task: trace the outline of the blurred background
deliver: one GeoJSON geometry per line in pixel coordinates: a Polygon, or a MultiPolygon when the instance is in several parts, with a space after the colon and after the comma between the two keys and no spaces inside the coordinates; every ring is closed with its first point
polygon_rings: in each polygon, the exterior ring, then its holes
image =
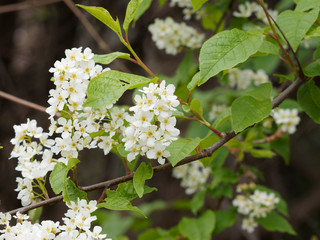
{"type": "MultiPolygon", "coordinates": [[[[55,61],[64,57],[65,49],[76,47],[90,47],[94,53],[101,54],[116,51],[126,51],[113,32],[88,14],[74,6],[74,2],[92,6],[102,6],[122,21],[128,0],[106,1],[84,1],[58,0],[29,0],[25,1],[9,0],[0,0],[0,90],[17,97],[47,107],[48,93],[54,85],[50,81],[51,75],[48,71],[55,61]]],[[[242,231],[238,225],[219,234],[215,239],[309,239],[320,236],[320,127],[305,115],[301,115],[302,120],[296,133],[290,138],[291,152],[290,165],[286,166],[279,155],[269,159],[254,160],[249,157],[245,160],[265,173],[265,180],[262,184],[279,192],[287,202],[290,214],[290,222],[298,233],[296,237],[275,233],[268,233],[261,228],[253,234],[249,235],[242,231]]],[[[153,211],[149,220],[144,220],[132,213],[100,213],[106,229],[113,235],[126,235],[131,239],[136,239],[137,234],[147,227],[159,227],[167,229],[177,224],[183,216],[192,216],[180,199],[191,199],[180,186],[180,182],[172,177],[171,170],[155,174],[147,185],[157,187],[158,191],[148,194],[141,200],[135,200],[134,204],[144,204],[140,207],[147,211],[153,211]]],[[[0,151],[0,211],[4,212],[21,206],[17,198],[15,178],[19,176],[15,170],[16,160],[9,158],[12,147],[9,140],[14,137],[13,125],[24,123],[29,119],[36,119],[39,125],[46,130],[49,125],[47,114],[0,97],[0,146],[4,146],[0,151]]],[[[167,55],[162,51],[157,49],[151,39],[148,27],[155,19],[170,16],[182,21],[183,17],[180,8],[170,8],[168,2],[160,8],[157,0],[153,2],[150,8],[129,32],[130,42],[140,57],[153,72],[172,77],[186,53],[184,51],[174,56],[167,55]]],[[[80,185],[87,185],[111,179],[125,174],[125,170],[119,160],[114,155],[105,157],[101,151],[81,152],[81,163],[79,167],[80,185]]],[[[42,219],[60,220],[65,210],[61,203],[53,207],[44,207],[42,219]]],[[[111,69],[146,75],[141,69],[129,62],[118,60],[110,65],[111,69]]],[[[132,104],[131,96],[129,92],[120,99],[119,104],[132,104]]],[[[100,196],[101,191],[89,193],[89,198],[96,199],[100,196]]],[[[273,7],[278,1],[265,1],[273,7]]],[[[208,200],[205,204],[209,207],[216,205],[208,200]]],[[[215,84],[209,84],[204,87],[209,90],[215,84]]],[[[227,207],[231,203],[226,201],[221,205],[227,207]]],[[[187,129],[183,124],[182,129],[187,129]]]]}

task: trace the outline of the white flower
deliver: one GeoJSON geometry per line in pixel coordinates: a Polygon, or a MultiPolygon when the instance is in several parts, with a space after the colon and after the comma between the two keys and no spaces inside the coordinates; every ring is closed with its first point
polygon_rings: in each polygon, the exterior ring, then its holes
{"type": "Polygon", "coordinates": [[[204,167],[200,161],[196,161],[180,166],[179,166],[173,169],[173,176],[179,179],[183,179],[182,180],[180,185],[186,189],[186,194],[192,194],[198,191],[203,189],[210,175],[211,171],[210,167],[204,168],[204,167]]]}
{"type": "Polygon", "coordinates": [[[166,158],[170,156],[170,152],[166,150],[165,151],[165,146],[164,146],[158,142],[156,142],[154,148],[150,149],[146,154],[149,159],[157,159],[160,164],[164,164],[166,158]]]}
{"type": "Polygon", "coordinates": [[[298,110],[296,109],[275,109],[272,111],[272,115],[275,120],[276,124],[280,125],[280,129],[284,132],[288,132],[289,134],[293,134],[296,130],[296,126],[298,125],[300,121],[300,117],[298,115],[298,110]]]}
{"type": "Polygon", "coordinates": [[[152,35],[152,39],[156,45],[160,49],[164,49],[167,54],[171,54],[173,55],[177,54],[180,50],[182,46],[194,48],[199,48],[204,39],[204,34],[200,34],[193,28],[183,23],[180,24],[175,22],[172,18],[168,17],[164,20],[156,19],[154,23],[148,26],[148,28],[152,35]]]}
{"type": "Polygon", "coordinates": [[[247,231],[248,233],[252,233],[254,230],[258,225],[254,220],[253,218],[244,218],[242,222],[242,229],[247,231]]]}

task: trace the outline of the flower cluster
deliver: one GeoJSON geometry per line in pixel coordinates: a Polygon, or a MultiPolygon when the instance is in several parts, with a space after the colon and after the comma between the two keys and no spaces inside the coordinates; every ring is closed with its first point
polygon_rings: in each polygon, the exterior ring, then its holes
{"type": "Polygon", "coordinates": [[[148,26],[148,28],[152,35],[152,39],[156,44],[159,49],[164,49],[166,53],[174,55],[178,53],[181,48],[185,46],[193,49],[200,48],[205,36],[199,33],[192,27],[188,26],[184,23],[178,23],[174,21],[171,17],[168,17],[164,20],[156,19],[154,23],[148,26]]]}
{"type": "Polygon", "coordinates": [[[233,68],[228,71],[228,78],[229,86],[233,88],[241,89],[245,89],[246,88],[253,83],[255,86],[259,85],[263,83],[269,82],[269,80],[268,76],[264,71],[260,69],[256,73],[249,69],[246,69],[242,70],[237,68],[233,68]]]}
{"type": "Polygon", "coordinates": [[[181,184],[181,186],[185,188],[186,194],[192,194],[200,190],[204,189],[204,187],[211,173],[211,170],[208,166],[206,169],[200,161],[195,161],[181,166],[179,166],[173,169],[173,175],[175,178],[182,179],[181,184]]]}
{"type": "Polygon", "coordinates": [[[28,118],[27,123],[19,125],[14,125],[15,137],[10,141],[14,146],[10,158],[17,158],[18,160],[16,170],[21,172],[22,178],[19,177],[15,180],[18,182],[18,186],[16,190],[19,192],[18,199],[21,199],[22,205],[25,206],[30,204],[35,201],[35,197],[32,187],[32,183],[34,179],[39,179],[39,181],[44,178],[46,174],[54,168],[56,161],[53,157],[52,152],[48,149],[44,149],[44,147],[50,147],[54,144],[52,140],[48,139],[48,133],[45,133],[41,127],[37,127],[37,123],[34,119],[30,121],[28,118]],[[38,156],[41,160],[37,160],[38,156]]]}
{"type": "Polygon", "coordinates": [[[222,104],[221,105],[213,104],[210,111],[208,116],[209,120],[210,121],[211,121],[217,118],[222,112],[226,110],[226,105],[222,104]]]}
{"type": "Polygon", "coordinates": [[[280,126],[281,131],[291,134],[295,133],[296,129],[296,127],[299,123],[300,122],[300,118],[298,115],[298,110],[296,109],[285,109],[277,108],[279,109],[274,109],[272,112],[272,116],[274,119],[277,125],[281,125],[280,126]]]}
{"type": "Polygon", "coordinates": [[[3,228],[0,232],[0,239],[19,239],[30,240],[39,239],[70,240],[92,240],[96,239],[100,240],[104,239],[111,240],[110,238],[106,239],[107,234],[101,234],[102,227],[96,225],[91,231],[91,225],[92,221],[96,220],[96,216],[91,216],[91,213],[97,209],[97,201],[91,201],[88,203],[84,200],[78,200],[78,203],[71,202],[67,205],[69,208],[63,219],[64,224],[60,224],[60,222],[54,222],[50,220],[45,220],[40,223],[36,223],[32,224],[28,215],[20,214],[19,212],[13,217],[17,219],[16,225],[12,226],[10,225],[11,215],[7,213],[0,213],[0,224],[3,228]]]}
{"type": "Polygon", "coordinates": [[[123,109],[115,108],[109,109],[113,106],[111,105],[101,109],[93,109],[89,107],[83,107],[83,104],[86,99],[86,93],[89,80],[104,71],[101,66],[95,64],[92,59],[93,55],[90,49],[86,48],[82,53],[82,48],[74,48],[65,50],[66,57],[54,63],[54,68],[49,69],[53,74],[53,80],[56,87],[57,88],[50,90],[49,106],[46,110],[50,115],[51,124],[49,128],[49,133],[45,133],[41,127],[37,127],[37,120],[29,120],[23,124],[14,126],[15,136],[11,141],[14,147],[10,158],[17,158],[18,162],[16,170],[21,172],[23,178],[17,177],[18,186],[16,190],[19,192],[18,197],[21,201],[23,206],[29,205],[35,201],[35,193],[32,186],[38,186],[43,194],[46,194],[45,185],[45,177],[48,172],[53,170],[56,163],[60,162],[66,165],[71,158],[78,158],[79,152],[85,148],[101,148],[107,155],[118,140],[117,132],[123,128],[124,121],[126,114],[123,109]],[[59,116],[57,119],[53,118],[58,111],[59,116]],[[50,136],[55,138],[49,140],[50,136]]]}
{"type": "Polygon", "coordinates": [[[184,19],[186,20],[190,20],[193,14],[195,14],[196,19],[199,20],[204,16],[205,12],[202,10],[201,9],[195,12],[194,13],[193,7],[191,1],[192,0],[171,0],[170,5],[170,7],[173,7],[177,5],[178,7],[183,8],[184,19]]]}
{"type": "Polygon", "coordinates": [[[56,88],[49,91],[49,98],[48,102],[51,106],[46,111],[50,114],[50,118],[54,117],[55,113],[64,110],[68,110],[72,112],[83,110],[83,106],[86,96],[86,92],[89,80],[100,74],[103,70],[101,65],[96,65],[93,59],[94,54],[92,53],[91,49],[87,48],[82,52],[82,47],[78,48],[74,48],[65,50],[66,57],[54,63],[54,67],[50,68],[49,71],[54,74],[52,79],[56,87],[56,88]]]}
{"type": "MultiPolygon", "coordinates": [[[[248,18],[255,14],[256,18],[262,21],[266,24],[268,24],[268,20],[263,9],[259,4],[255,2],[250,2],[248,1],[243,4],[240,4],[239,7],[239,11],[237,12],[235,12],[232,14],[236,17],[248,18]]],[[[274,20],[278,16],[278,12],[276,10],[268,9],[267,10],[268,12],[272,17],[274,20]]]]}
{"type": "Polygon", "coordinates": [[[180,132],[175,126],[176,124],[176,118],[171,114],[179,104],[179,102],[174,94],[175,89],[174,85],[170,84],[166,87],[166,82],[162,81],[160,85],[152,83],[140,90],[143,94],[141,95],[136,95],[134,99],[136,104],[128,109],[134,112],[133,116],[127,116],[126,119],[129,124],[127,128],[124,129],[123,133],[124,137],[122,140],[125,144],[125,150],[129,152],[127,156],[128,161],[133,161],[138,154],[145,155],[150,159],[157,159],[161,165],[165,162],[165,157],[169,157],[170,153],[164,149],[174,140],[176,140],[180,132]]]}
{"type": "Polygon", "coordinates": [[[244,216],[242,223],[242,229],[246,230],[247,232],[252,233],[257,226],[258,225],[255,219],[260,218],[264,218],[270,212],[275,209],[277,203],[281,200],[277,197],[276,197],[274,193],[268,193],[264,191],[254,190],[255,186],[254,184],[241,184],[237,186],[237,192],[242,193],[236,196],[236,198],[232,201],[233,206],[237,207],[237,211],[244,216]]]}

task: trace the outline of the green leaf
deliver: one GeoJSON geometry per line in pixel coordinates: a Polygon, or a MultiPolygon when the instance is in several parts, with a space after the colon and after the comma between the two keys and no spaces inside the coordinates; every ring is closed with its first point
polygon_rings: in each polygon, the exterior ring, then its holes
{"type": "Polygon", "coordinates": [[[200,72],[196,72],[198,73],[195,73],[191,80],[188,84],[187,87],[189,91],[191,91],[195,89],[198,84],[200,80],[201,74],[200,76],[200,72]]]}
{"type": "Polygon", "coordinates": [[[56,194],[58,194],[63,190],[64,186],[64,182],[65,182],[68,171],[67,166],[62,163],[56,163],[56,164],[53,170],[50,175],[49,181],[52,189],[55,193],[56,194]]]}
{"type": "MultiPolygon", "coordinates": [[[[201,141],[199,145],[200,145],[200,151],[211,146],[219,140],[220,139],[216,136],[209,136],[202,140],[201,141]]],[[[214,152],[210,157],[206,157],[199,160],[203,165],[204,167],[208,167],[211,163],[216,155],[220,150],[219,148],[219,150],[214,152]]]]}
{"type": "Polygon", "coordinates": [[[137,11],[136,12],[133,22],[134,25],[138,19],[148,10],[152,2],[152,0],[143,0],[139,6],[137,11]]]}
{"type": "Polygon", "coordinates": [[[205,211],[200,217],[196,219],[194,218],[183,218],[179,225],[178,224],[179,229],[183,236],[186,236],[188,239],[193,240],[211,240],[211,234],[215,227],[216,221],[214,212],[210,210],[205,211]]]}
{"type": "Polygon", "coordinates": [[[113,52],[109,54],[104,54],[100,55],[96,54],[94,55],[93,59],[96,63],[105,64],[105,65],[109,64],[115,60],[115,59],[120,58],[124,59],[128,59],[130,58],[130,54],[121,52],[113,52]]]}
{"type": "Polygon", "coordinates": [[[292,99],[285,99],[279,106],[279,108],[286,109],[298,109],[299,113],[301,111],[303,111],[301,107],[298,102],[292,99]]]}
{"type": "Polygon", "coordinates": [[[271,231],[277,231],[287,233],[294,235],[296,235],[296,233],[292,227],[285,218],[284,218],[278,214],[274,211],[272,211],[264,218],[259,218],[255,219],[259,224],[263,226],[266,230],[271,231]]]}
{"type": "Polygon", "coordinates": [[[214,230],[213,235],[217,234],[227,228],[232,226],[236,222],[237,218],[236,220],[237,211],[236,208],[232,207],[227,210],[219,210],[214,212],[216,217],[216,225],[214,230]]]}
{"type": "Polygon", "coordinates": [[[235,173],[231,170],[228,168],[217,168],[212,171],[213,180],[210,186],[212,189],[219,185],[221,182],[226,183],[234,183],[238,181],[238,177],[236,177],[235,173]]]}
{"type": "Polygon", "coordinates": [[[224,147],[220,147],[218,151],[216,151],[217,153],[214,158],[212,162],[211,163],[211,168],[214,169],[221,168],[223,165],[225,161],[229,154],[229,152],[228,148],[224,147]]]}
{"type": "Polygon", "coordinates": [[[70,203],[70,201],[77,202],[79,198],[80,199],[85,199],[87,198],[87,194],[86,192],[79,189],[78,189],[73,181],[69,179],[68,178],[65,182],[64,188],[62,194],[63,194],[63,198],[65,202],[70,203]]]}
{"type": "Polygon", "coordinates": [[[282,83],[288,80],[292,82],[294,81],[295,77],[295,73],[291,73],[287,75],[279,74],[273,74],[273,76],[281,78],[280,79],[280,83],[282,83]]]}
{"type": "Polygon", "coordinates": [[[224,123],[230,119],[231,117],[231,107],[229,107],[219,115],[215,120],[212,125],[213,127],[217,129],[218,128],[224,123]]]}
{"type": "Polygon", "coordinates": [[[318,61],[314,61],[316,62],[313,62],[307,65],[303,70],[304,74],[309,77],[313,77],[320,76],[320,63],[318,61]]]}
{"type": "Polygon", "coordinates": [[[193,6],[193,10],[196,11],[201,8],[202,5],[208,1],[209,0],[191,0],[192,6],[193,6]]]}
{"type": "Polygon", "coordinates": [[[231,185],[232,184],[226,183],[222,183],[212,189],[209,190],[209,193],[212,198],[218,198],[225,197],[231,199],[233,195],[233,189],[231,185]]]}
{"type": "Polygon", "coordinates": [[[99,209],[94,212],[95,217],[96,215],[97,217],[97,221],[96,219],[95,224],[101,226],[103,230],[102,233],[107,233],[108,238],[110,238],[114,239],[119,236],[123,235],[127,234],[126,233],[130,228],[134,222],[136,217],[132,216],[123,216],[118,212],[112,211],[108,211],[104,209],[99,209]]]}
{"type": "Polygon", "coordinates": [[[205,83],[210,78],[214,76],[220,72],[224,70],[229,69],[245,61],[252,55],[256,53],[259,49],[262,43],[262,31],[257,31],[245,32],[241,30],[237,29],[232,29],[221,32],[215,35],[206,41],[203,45],[200,51],[200,55],[199,59],[200,65],[200,72],[201,76],[198,85],[199,86],[205,83]]]}
{"type": "Polygon", "coordinates": [[[170,233],[166,230],[160,229],[161,228],[158,228],[154,229],[150,229],[144,232],[138,236],[138,240],[171,240],[175,240],[175,238],[174,237],[170,237],[170,233]]]}
{"type": "MultiPolygon", "coordinates": [[[[108,189],[106,192],[107,197],[121,197],[126,199],[129,201],[130,201],[138,197],[138,194],[137,194],[133,184],[132,182],[126,182],[118,185],[118,187],[116,190],[116,191],[108,189]]],[[[144,186],[144,194],[150,193],[151,192],[158,189],[154,188],[151,188],[147,186],[144,186]]]]}
{"type": "Polygon", "coordinates": [[[200,115],[202,118],[203,116],[203,110],[201,106],[201,103],[199,99],[194,99],[191,101],[190,108],[190,109],[194,111],[200,115]]]}
{"type": "Polygon", "coordinates": [[[113,70],[108,71],[104,72],[90,81],[87,92],[88,98],[83,106],[87,106],[95,108],[98,108],[113,104],[119,99],[126,90],[136,88],[143,85],[155,80],[156,79],[151,79],[147,78],[137,75],[125,73],[113,70]]]}
{"type": "Polygon", "coordinates": [[[174,166],[181,160],[187,156],[198,146],[200,142],[200,138],[194,138],[196,139],[181,138],[173,142],[165,149],[170,152],[170,156],[168,159],[172,165],[173,166],[174,166]]]}
{"type": "Polygon", "coordinates": [[[298,4],[297,5],[295,9],[295,11],[304,11],[309,10],[313,8],[313,9],[317,9],[319,12],[320,6],[320,0],[296,0],[294,1],[298,4]]]}
{"type": "Polygon", "coordinates": [[[144,186],[145,182],[147,179],[151,179],[153,175],[153,171],[152,167],[150,163],[147,165],[143,162],[142,162],[137,169],[133,177],[133,185],[137,193],[140,198],[143,196],[144,192],[144,186]]]}
{"type": "Polygon", "coordinates": [[[185,83],[189,82],[191,78],[195,73],[198,69],[198,65],[195,63],[193,57],[192,52],[190,49],[186,54],[184,58],[181,62],[177,70],[176,69],[176,73],[172,80],[175,84],[176,86],[180,84],[178,83],[185,83]]]}
{"type": "Polygon", "coordinates": [[[272,158],[275,154],[275,153],[269,150],[265,149],[257,149],[251,148],[253,149],[249,149],[251,150],[249,151],[252,156],[258,158],[272,158]]]}
{"type": "Polygon", "coordinates": [[[264,39],[258,51],[258,53],[268,54],[277,55],[275,56],[280,56],[279,51],[280,51],[280,47],[275,43],[272,42],[267,39],[264,39]]]}
{"type": "Polygon", "coordinates": [[[37,223],[39,222],[41,215],[42,217],[43,207],[39,207],[28,211],[28,214],[29,218],[32,222],[33,223],[37,223]]]}
{"type": "Polygon", "coordinates": [[[121,197],[117,197],[113,196],[115,197],[108,197],[104,200],[106,201],[99,204],[98,205],[99,208],[104,208],[112,210],[116,210],[120,211],[124,210],[133,211],[143,215],[146,219],[147,217],[138,207],[134,206],[133,207],[130,201],[125,198],[121,197]]]}
{"type": "Polygon", "coordinates": [[[204,204],[205,197],[206,191],[200,191],[196,193],[193,197],[191,201],[191,210],[193,214],[195,214],[201,209],[204,204]]]}
{"type": "Polygon", "coordinates": [[[120,38],[122,38],[121,28],[119,22],[117,18],[115,21],[107,10],[101,7],[87,6],[76,4],[77,6],[82,8],[99,20],[107,26],[116,33],[119,37],[120,38]]]}
{"type": "Polygon", "coordinates": [[[164,5],[165,4],[167,0],[158,0],[159,2],[160,7],[164,5]]]}
{"type": "Polygon", "coordinates": [[[290,159],[290,147],[289,143],[290,139],[288,135],[285,135],[280,138],[272,141],[271,142],[271,148],[283,158],[286,165],[289,165],[290,159]]]}
{"type": "Polygon", "coordinates": [[[128,30],[130,23],[134,20],[135,16],[140,4],[141,4],[142,0],[131,0],[128,4],[127,6],[126,13],[123,25],[123,28],[126,33],[128,32],[128,30]]]}
{"type": "Polygon", "coordinates": [[[272,89],[272,84],[270,83],[264,83],[255,87],[254,90],[245,91],[243,92],[245,96],[246,95],[251,96],[258,100],[266,100],[266,99],[270,100],[273,87],[272,89]]]}
{"type": "Polygon", "coordinates": [[[242,96],[233,101],[231,109],[232,115],[232,125],[235,132],[237,133],[256,123],[257,123],[268,117],[271,112],[272,108],[272,103],[270,99],[268,100],[259,101],[254,98],[250,96],[242,96]]]}
{"type": "Polygon", "coordinates": [[[314,122],[320,124],[320,91],[319,86],[318,88],[313,80],[309,80],[309,81],[300,87],[298,91],[298,102],[300,105],[310,118],[312,118],[314,122]]]}
{"type": "Polygon", "coordinates": [[[288,10],[283,12],[277,17],[276,21],[282,31],[288,40],[290,44],[293,49],[293,51],[296,51],[301,41],[304,37],[307,32],[317,18],[318,13],[316,11],[308,12],[308,13],[297,11],[288,10]]]}

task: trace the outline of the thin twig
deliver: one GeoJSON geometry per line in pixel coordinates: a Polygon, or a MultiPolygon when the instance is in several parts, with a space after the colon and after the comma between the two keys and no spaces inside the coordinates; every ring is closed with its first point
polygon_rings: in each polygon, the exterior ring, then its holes
{"type": "Polygon", "coordinates": [[[23,10],[31,8],[38,7],[43,5],[47,5],[63,1],[61,0],[46,0],[40,1],[30,0],[28,1],[23,2],[19,3],[11,4],[0,6],[0,14],[10,12],[23,10]]]}
{"type": "Polygon", "coordinates": [[[46,112],[46,108],[37,104],[31,102],[14,96],[10,94],[6,93],[2,91],[0,91],[0,97],[4,98],[17,103],[28,107],[39,111],[47,113],[46,112]]]}

